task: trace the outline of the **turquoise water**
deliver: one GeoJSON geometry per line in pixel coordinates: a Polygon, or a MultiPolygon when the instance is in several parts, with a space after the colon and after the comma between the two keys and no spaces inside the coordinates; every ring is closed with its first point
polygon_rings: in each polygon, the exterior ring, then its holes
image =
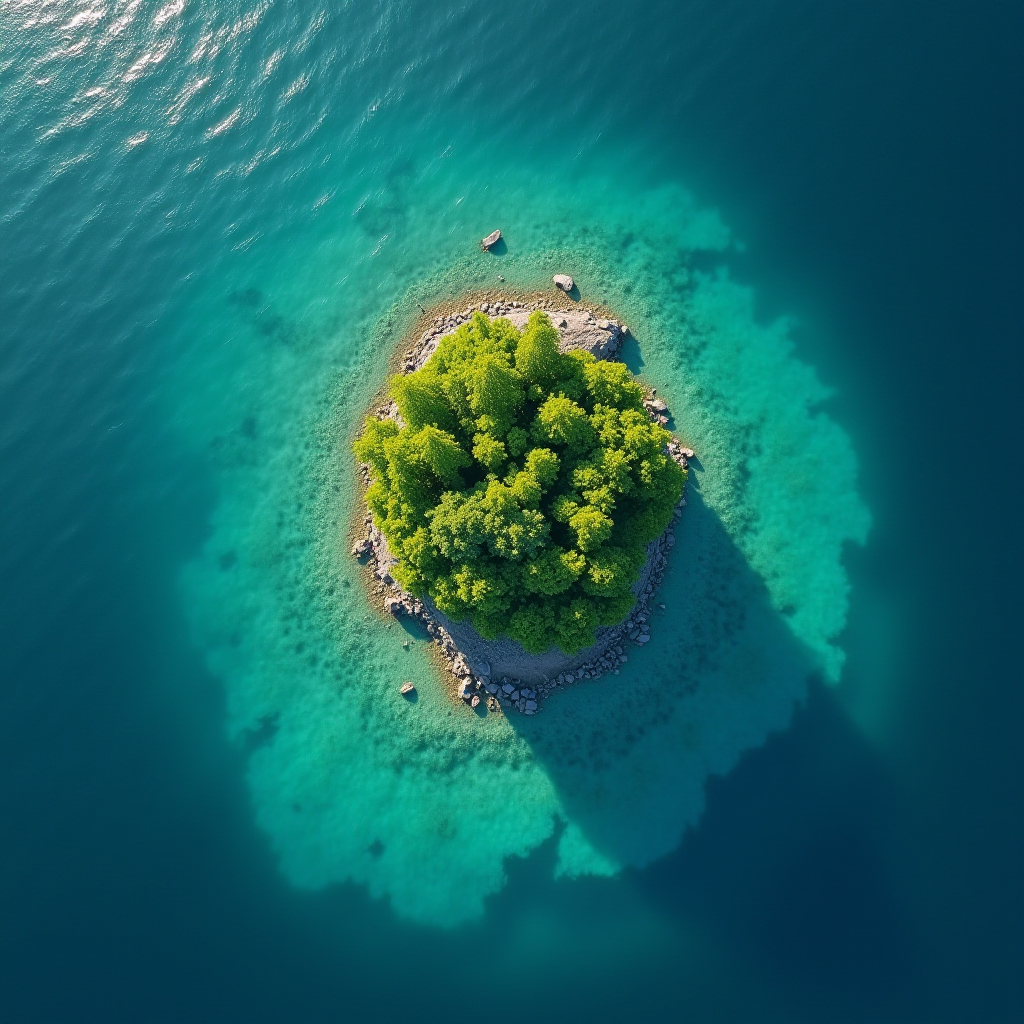
{"type": "MultiPolygon", "coordinates": [[[[475,1006],[455,965],[471,948],[530,975],[493,1016],[545,997],[554,1017],[575,1010],[618,1020],[637,1004],[735,1019],[904,1019],[940,958],[927,935],[943,901],[911,866],[934,832],[897,837],[877,822],[923,814],[909,754],[931,698],[923,666],[948,620],[944,512],[924,513],[937,489],[921,458],[952,385],[936,378],[976,319],[941,311],[952,290],[907,238],[936,253],[925,218],[898,220],[892,183],[912,178],[917,212],[921,153],[887,105],[922,103],[899,75],[924,27],[892,15],[890,52],[866,15],[694,5],[644,8],[395,4],[172,3],[9,5],[0,12],[0,210],[7,492],[5,574],[20,593],[8,606],[16,678],[53,681],[16,691],[8,721],[61,722],[60,736],[16,743],[23,821],[54,805],[62,842],[32,841],[8,878],[34,893],[49,862],[70,879],[62,905],[97,896],[14,946],[17,963],[69,962],[92,943],[133,964],[129,998],[94,965],[96,1019],[223,1019],[244,987],[248,1019],[352,1015],[475,1006]],[[630,650],[622,675],[555,695],[536,719],[481,718],[447,698],[423,640],[371,612],[346,540],[357,489],[349,443],[395,347],[429,307],[481,289],[544,290],[558,271],[631,326],[626,362],[670,403],[676,433],[698,453],[650,644],[630,650]],[[863,47],[884,79],[871,105],[837,73],[862,74],[843,46],[863,47]],[[383,996],[393,955],[417,958],[407,1002],[383,996]],[[899,172],[881,180],[873,131],[883,131],[899,172]],[[486,255],[476,242],[498,226],[507,245],[486,255]],[[408,677],[420,690],[415,705],[397,696],[408,677]],[[817,865],[837,874],[819,900],[817,865]],[[870,976],[863,1004],[852,978],[870,976]],[[227,959],[221,978],[200,965],[227,959]],[[574,1005],[568,982],[590,993],[574,1005]]],[[[952,18],[929,26],[920,75],[941,82],[940,41],[963,33],[952,18]]],[[[75,1019],[57,993],[42,1011],[15,985],[16,1019],[75,1019]]],[[[984,402],[962,380],[957,429],[970,437],[984,402]]],[[[994,270],[975,294],[1003,294],[994,270]]],[[[1007,319],[978,342],[1012,335],[1007,319]]]]}
{"type": "Polygon", "coordinates": [[[277,731],[249,762],[256,811],[291,881],[307,888],[353,879],[388,897],[398,914],[442,927],[482,915],[485,897],[502,886],[506,856],[526,856],[562,825],[555,875],[612,874],[627,865],[642,867],[671,850],[701,813],[705,778],[728,771],[742,752],[786,725],[812,671],[838,682],[849,585],[840,561],[844,542],[865,540],[869,517],[856,492],[856,461],[848,436],[820,409],[829,392],[794,355],[785,320],[759,324],[750,290],[732,280],[720,259],[735,244],[716,213],[699,207],[682,189],[626,175],[593,180],[567,166],[570,187],[551,187],[556,161],[535,168],[454,140],[447,158],[407,172],[400,199],[369,194],[355,209],[324,210],[321,245],[275,253],[275,268],[247,278],[245,287],[203,298],[183,321],[181,401],[184,431],[198,453],[216,452],[220,497],[204,559],[185,570],[185,598],[211,670],[226,681],[230,734],[239,737],[272,720],[277,731]],[[497,285],[504,288],[543,289],[555,269],[571,272],[581,291],[625,315],[637,342],[630,356],[671,403],[681,436],[699,452],[698,484],[664,596],[668,609],[648,650],[635,653],[619,680],[560,695],[535,725],[479,719],[469,708],[452,706],[419,643],[412,656],[371,612],[346,543],[356,481],[348,445],[397,339],[409,331],[419,310],[467,290],[497,285]],[[508,253],[494,259],[475,244],[490,220],[502,226],[508,253]],[[419,683],[424,700],[409,706],[396,692],[408,676],[419,683]],[[389,207],[369,231],[358,217],[377,201],[389,207]],[[692,266],[697,256],[713,257],[706,271],[692,266]]]}

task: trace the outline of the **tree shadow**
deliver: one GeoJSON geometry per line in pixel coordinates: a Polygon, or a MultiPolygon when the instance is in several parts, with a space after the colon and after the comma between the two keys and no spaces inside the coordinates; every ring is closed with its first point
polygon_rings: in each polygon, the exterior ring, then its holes
{"type": "MultiPolygon", "coordinates": [[[[886,853],[889,785],[884,768],[821,682],[818,657],[795,634],[787,615],[774,607],[767,588],[713,510],[704,502],[694,473],[661,592],[652,597],[651,643],[626,648],[629,660],[620,673],[551,696],[542,714],[532,718],[511,714],[510,725],[528,744],[557,791],[569,823],[564,834],[578,830],[591,848],[617,866],[652,867],[634,880],[662,910],[701,920],[742,954],[770,966],[798,986],[836,993],[865,1013],[850,1019],[881,1019],[870,1011],[901,1003],[916,964],[912,941],[886,853]]],[[[587,871],[569,852],[559,854],[562,868],[587,871]]]]}
{"type": "Polygon", "coordinates": [[[651,641],[642,648],[630,644],[620,676],[607,676],[550,696],[540,716],[510,715],[510,724],[529,745],[557,791],[567,817],[597,852],[620,865],[643,866],[677,847],[682,831],[698,818],[708,775],[727,772],[746,749],[761,745],[772,731],[785,728],[819,661],[794,634],[785,616],[773,607],[767,589],[712,510],[704,502],[697,486],[691,486],[666,576],[652,602],[651,641]]]}

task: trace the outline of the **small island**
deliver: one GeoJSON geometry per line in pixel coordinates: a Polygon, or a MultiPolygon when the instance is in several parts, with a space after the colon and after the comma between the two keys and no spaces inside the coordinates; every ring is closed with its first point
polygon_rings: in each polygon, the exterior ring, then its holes
{"type": "Polygon", "coordinates": [[[385,403],[368,418],[354,447],[366,484],[366,538],[357,541],[353,553],[372,556],[387,611],[419,617],[445,653],[462,697],[475,706],[486,696],[492,709],[513,707],[533,715],[549,689],[616,669],[625,658],[621,641],[648,639],[646,606],[672,541],[671,526],[683,502],[688,454],[668,432],[665,404],[649,395],[624,364],[613,359],[625,329],[588,312],[549,313],[512,303],[485,304],[451,320],[442,317],[405,359],[403,371],[390,379],[385,403]]]}

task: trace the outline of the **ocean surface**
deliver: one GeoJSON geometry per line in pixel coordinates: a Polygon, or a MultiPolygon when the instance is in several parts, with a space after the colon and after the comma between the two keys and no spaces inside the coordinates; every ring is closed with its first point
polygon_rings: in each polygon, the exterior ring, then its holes
{"type": "Polygon", "coordinates": [[[1024,488],[1021,462],[1024,319],[1024,11],[1019,4],[604,3],[309,3],[0,2],[0,1021],[21,1022],[423,1021],[1014,1022],[1024,1019],[1024,488]],[[626,361],[671,404],[674,429],[698,454],[651,641],[612,678],[553,696],[537,719],[481,718],[447,699],[422,640],[372,613],[346,542],[357,487],[349,443],[396,347],[434,306],[489,289],[522,296],[547,288],[558,271],[631,325],[626,361]],[[505,241],[490,255],[476,243],[497,226],[505,241]],[[420,687],[415,705],[396,696],[406,677],[420,687]]]}

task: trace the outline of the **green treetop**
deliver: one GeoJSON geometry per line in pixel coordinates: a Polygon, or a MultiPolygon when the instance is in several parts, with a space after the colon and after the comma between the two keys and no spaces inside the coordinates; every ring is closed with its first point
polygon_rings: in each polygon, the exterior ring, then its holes
{"type": "Polygon", "coordinates": [[[643,390],[622,363],[599,361],[587,352],[559,353],[557,332],[544,312],[533,312],[522,334],[506,318],[493,321],[479,313],[443,340],[422,370],[392,378],[389,386],[404,425],[370,417],[353,449],[370,468],[372,482],[366,494],[367,506],[398,560],[393,576],[412,594],[429,597],[442,612],[456,620],[468,619],[486,639],[506,634],[533,653],[556,646],[571,654],[594,642],[594,628],[619,622],[634,604],[631,588],[646,558],[646,545],[667,527],[687,475],[664,451],[670,434],[651,420],[643,406],[643,390]]]}

